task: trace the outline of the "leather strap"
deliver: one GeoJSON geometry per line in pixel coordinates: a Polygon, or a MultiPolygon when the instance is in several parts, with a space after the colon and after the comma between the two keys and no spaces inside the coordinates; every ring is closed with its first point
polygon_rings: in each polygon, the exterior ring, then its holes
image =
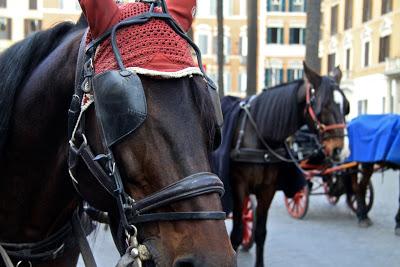
{"type": "Polygon", "coordinates": [[[47,238],[41,241],[33,243],[0,243],[7,252],[8,255],[12,258],[20,260],[24,260],[34,262],[41,262],[55,259],[62,255],[66,248],[71,247],[75,245],[75,241],[73,237],[71,223],[69,222],[60,229],[60,230],[55,233],[47,238]]]}
{"type": "Polygon", "coordinates": [[[72,218],[72,227],[74,235],[78,243],[82,257],[83,260],[85,264],[85,267],[97,267],[94,257],[89,244],[87,240],[85,230],[84,230],[82,225],[81,220],[79,217],[78,210],[76,210],[72,218]]]}
{"type": "Polygon", "coordinates": [[[211,173],[204,172],[195,174],[180,180],[175,183],[168,186],[152,195],[140,200],[133,203],[132,209],[140,213],[150,211],[184,199],[191,198],[201,195],[212,193],[218,193],[221,197],[224,193],[224,190],[222,181],[215,174],[211,173]]]}
{"type": "Polygon", "coordinates": [[[4,246],[0,245],[0,254],[2,257],[4,264],[5,262],[6,267],[14,267],[14,266],[8,254],[7,255],[7,251],[2,247],[4,246]]]}
{"type": "Polygon", "coordinates": [[[220,212],[212,211],[210,212],[170,212],[154,213],[142,215],[138,215],[131,217],[133,218],[128,217],[129,222],[136,224],[159,221],[170,221],[193,220],[226,220],[226,212],[220,212]]]}

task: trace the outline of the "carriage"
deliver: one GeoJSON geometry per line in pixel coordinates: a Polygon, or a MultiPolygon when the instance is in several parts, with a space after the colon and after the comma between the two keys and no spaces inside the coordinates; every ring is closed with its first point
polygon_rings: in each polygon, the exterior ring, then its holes
{"type": "MultiPolygon", "coordinates": [[[[331,167],[324,165],[318,165],[308,164],[306,160],[299,165],[305,170],[307,183],[304,187],[291,198],[285,196],[284,199],[285,205],[288,212],[293,218],[300,219],[304,218],[306,216],[309,206],[310,196],[317,196],[321,195],[326,197],[329,204],[336,205],[343,194],[346,198],[346,203],[350,209],[355,213],[357,209],[357,205],[353,189],[351,188],[350,179],[350,175],[355,173],[358,175],[362,175],[361,170],[355,169],[358,165],[358,162],[353,162],[336,164],[331,167]]],[[[367,211],[369,211],[372,207],[374,199],[374,189],[372,183],[370,182],[367,188],[367,192],[365,199],[367,206],[367,211]]],[[[377,166],[376,171],[382,168],[377,166]]]]}
{"type": "MultiPolygon", "coordinates": [[[[313,135],[303,130],[296,133],[292,146],[294,152],[300,160],[300,167],[303,169],[307,184],[291,198],[285,197],[285,205],[289,214],[296,219],[301,219],[306,216],[311,195],[322,195],[326,196],[328,202],[333,205],[337,204],[343,194],[346,198],[346,204],[358,217],[363,216],[367,218],[367,214],[372,208],[374,200],[374,189],[370,179],[373,172],[383,172],[388,169],[398,169],[400,164],[399,158],[400,154],[400,144],[398,135],[400,128],[400,116],[391,114],[387,115],[364,115],[356,118],[348,124],[348,135],[351,154],[345,161],[336,163],[328,160],[322,155],[313,135]],[[359,201],[357,201],[356,189],[361,189],[362,193],[360,196],[364,199],[363,210],[358,209],[359,201]]],[[[396,220],[396,234],[399,234],[400,218],[398,213],[396,220]]]]}
{"type": "MultiPolygon", "coordinates": [[[[293,154],[299,161],[299,168],[301,169],[306,182],[304,186],[291,197],[284,196],[284,201],[288,214],[295,219],[303,219],[307,213],[311,196],[325,196],[329,204],[336,205],[341,197],[345,197],[347,206],[357,215],[358,207],[354,186],[352,184],[352,177],[359,185],[363,179],[366,185],[363,197],[365,204],[364,213],[368,213],[372,208],[375,198],[373,185],[369,178],[371,173],[365,171],[365,165],[370,166],[373,172],[383,172],[389,169],[398,169],[399,163],[397,159],[400,152],[400,147],[397,139],[400,116],[394,115],[367,115],[354,119],[349,125],[349,141],[353,154],[344,161],[334,162],[323,154],[321,145],[316,136],[305,127],[301,128],[290,140],[290,146],[293,154]],[[377,142],[386,149],[376,151],[367,157],[365,148],[371,150],[370,143],[376,144],[377,142]],[[360,150],[359,146],[363,146],[362,154],[355,152],[360,150]],[[363,133],[364,139],[355,133],[363,133]]],[[[253,234],[256,215],[256,199],[251,195],[245,199],[242,217],[243,229],[242,249],[246,251],[252,247],[254,240],[253,234]]],[[[396,218],[396,234],[400,236],[400,208],[396,218]]]]}

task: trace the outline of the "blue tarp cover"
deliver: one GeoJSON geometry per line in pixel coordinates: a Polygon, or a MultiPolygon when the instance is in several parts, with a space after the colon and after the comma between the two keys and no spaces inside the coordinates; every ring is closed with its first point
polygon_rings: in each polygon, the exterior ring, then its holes
{"type": "Polygon", "coordinates": [[[352,120],[348,125],[349,146],[351,153],[347,161],[370,162],[388,162],[396,164],[400,164],[400,115],[388,114],[383,115],[362,115],[352,120]]]}

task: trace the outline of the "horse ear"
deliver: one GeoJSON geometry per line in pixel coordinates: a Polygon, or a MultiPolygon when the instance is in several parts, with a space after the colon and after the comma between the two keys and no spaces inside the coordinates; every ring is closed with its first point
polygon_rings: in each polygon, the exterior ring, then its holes
{"type": "Polygon", "coordinates": [[[305,74],[305,82],[307,83],[311,83],[314,89],[317,90],[320,86],[322,82],[322,77],[317,73],[307,66],[307,65],[304,60],[303,62],[303,66],[305,74]]]}
{"type": "Polygon", "coordinates": [[[337,66],[332,72],[332,76],[338,85],[339,84],[340,84],[342,77],[342,72],[340,68],[340,66],[337,66]]]}
{"type": "Polygon", "coordinates": [[[105,32],[111,27],[117,23],[119,18],[119,9],[117,5],[114,0],[104,0],[100,1],[92,0],[79,0],[82,10],[86,18],[93,36],[95,38],[105,32]]]}

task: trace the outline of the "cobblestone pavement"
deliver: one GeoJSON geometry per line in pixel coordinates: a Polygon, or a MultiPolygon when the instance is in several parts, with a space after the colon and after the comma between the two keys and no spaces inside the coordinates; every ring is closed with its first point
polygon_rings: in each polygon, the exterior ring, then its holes
{"type": "MultiPolygon", "coordinates": [[[[359,228],[355,217],[346,205],[343,197],[335,207],[329,204],[324,196],[311,196],[309,210],[304,220],[296,220],[289,217],[284,206],[282,192],[277,192],[269,213],[268,234],[264,255],[268,267],[288,267],[292,266],[301,267],[325,266],[330,267],[353,267],[357,266],[370,267],[390,267],[400,266],[400,237],[394,235],[394,217],[398,207],[399,187],[399,177],[397,172],[389,171],[385,173],[383,180],[381,174],[374,174],[373,181],[375,192],[375,198],[374,205],[370,213],[370,217],[374,223],[370,228],[366,229],[359,228]]],[[[99,267],[108,267],[115,266],[118,256],[108,232],[104,232],[101,227],[95,238],[91,237],[90,241],[94,249],[96,259],[99,267]]],[[[254,246],[248,253],[238,252],[238,267],[253,266],[255,254],[254,246]]],[[[231,230],[231,222],[227,220],[227,231],[231,230]]],[[[84,267],[81,261],[79,267],[84,267]]]]}

